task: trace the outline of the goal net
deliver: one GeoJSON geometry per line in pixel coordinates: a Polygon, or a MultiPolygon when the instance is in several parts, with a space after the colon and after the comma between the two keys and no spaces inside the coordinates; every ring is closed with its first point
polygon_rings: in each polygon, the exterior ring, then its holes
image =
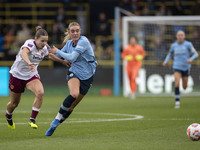
{"type": "MultiPolygon", "coordinates": [[[[134,36],[138,39],[138,43],[144,47],[146,53],[146,57],[143,61],[143,65],[139,72],[139,75],[136,81],[138,85],[136,95],[173,95],[174,91],[174,79],[172,65],[172,59],[169,61],[167,66],[163,67],[162,63],[166,56],[172,43],[176,40],[176,33],[179,29],[185,31],[186,35],[186,40],[191,41],[198,53],[200,50],[200,17],[196,16],[183,16],[185,17],[177,16],[157,16],[153,17],[125,16],[122,19],[122,41],[123,48],[128,44],[128,40],[130,36],[134,36]]],[[[180,90],[182,94],[191,95],[200,95],[200,62],[198,58],[192,62],[188,84],[188,88],[185,90],[183,90],[181,80],[180,90]]],[[[125,70],[126,62],[127,61],[123,61],[123,94],[126,98],[130,93],[129,81],[125,70]]]]}

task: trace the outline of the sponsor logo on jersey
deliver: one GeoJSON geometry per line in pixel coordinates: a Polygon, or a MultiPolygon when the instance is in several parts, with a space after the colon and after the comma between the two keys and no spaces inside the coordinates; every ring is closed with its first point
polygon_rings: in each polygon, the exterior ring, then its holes
{"type": "Polygon", "coordinates": [[[76,48],[83,49],[83,47],[79,45],[78,44],[76,48]]]}
{"type": "Polygon", "coordinates": [[[32,55],[33,59],[39,60],[43,60],[43,58],[42,57],[38,57],[33,55],[33,57],[32,55]]]}
{"type": "Polygon", "coordinates": [[[33,45],[32,44],[28,44],[28,47],[32,47],[33,45]]]}
{"type": "Polygon", "coordinates": [[[11,84],[10,87],[12,91],[14,89],[14,85],[11,84]]]}

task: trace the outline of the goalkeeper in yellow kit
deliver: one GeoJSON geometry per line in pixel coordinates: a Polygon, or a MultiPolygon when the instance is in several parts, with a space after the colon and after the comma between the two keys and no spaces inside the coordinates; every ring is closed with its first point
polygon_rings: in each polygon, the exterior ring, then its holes
{"type": "Polygon", "coordinates": [[[127,60],[127,64],[126,69],[129,80],[131,91],[131,95],[130,95],[133,100],[135,97],[135,93],[137,88],[136,79],[138,75],[140,69],[142,65],[142,61],[145,56],[145,52],[143,47],[137,43],[137,41],[135,37],[130,37],[129,42],[129,44],[123,49],[122,56],[123,59],[127,60]]]}

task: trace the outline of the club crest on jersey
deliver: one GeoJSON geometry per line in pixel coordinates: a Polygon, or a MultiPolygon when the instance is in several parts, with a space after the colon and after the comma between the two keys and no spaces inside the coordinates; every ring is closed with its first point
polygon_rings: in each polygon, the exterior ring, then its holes
{"type": "Polygon", "coordinates": [[[32,47],[33,45],[32,44],[28,44],[28,47],[32,47]]]}
{"type": "Polygon", "coordinates": [[[11,91],[12,90],[14,89],[14,85],[11,84],[10,87],[11,91]]]}
{"type": "Polygon", "coordinates": [[[41,55],[42,56],[45,54],[42,52],[41,55]]]}
{"type": "Polygon", "coordinates": [[[68,76],[73,77],[74,74],[72,73],[68,76]]]}

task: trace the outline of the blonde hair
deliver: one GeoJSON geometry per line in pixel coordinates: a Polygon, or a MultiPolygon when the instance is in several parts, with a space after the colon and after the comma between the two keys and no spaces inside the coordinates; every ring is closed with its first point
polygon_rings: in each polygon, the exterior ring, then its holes
{"type": "Polygon", "coordinates": [[[48,35],[47,31],[40,26],[36,26],[36,31],[35,36],[36,38],[40,38],[40,36],[48,36],[48,35]]]}
{"type": "Polygon", "coordinates": [[[71,22],[68,26],[68,28],[66,30],[64,39],[63,44],[65,44],[68,40],[72,39],[71,38],[68,32],[69,32],[70,28],[73,26],[79,26],[80,30],[81,29],[79,23],[75,22],[71,22]]]}

